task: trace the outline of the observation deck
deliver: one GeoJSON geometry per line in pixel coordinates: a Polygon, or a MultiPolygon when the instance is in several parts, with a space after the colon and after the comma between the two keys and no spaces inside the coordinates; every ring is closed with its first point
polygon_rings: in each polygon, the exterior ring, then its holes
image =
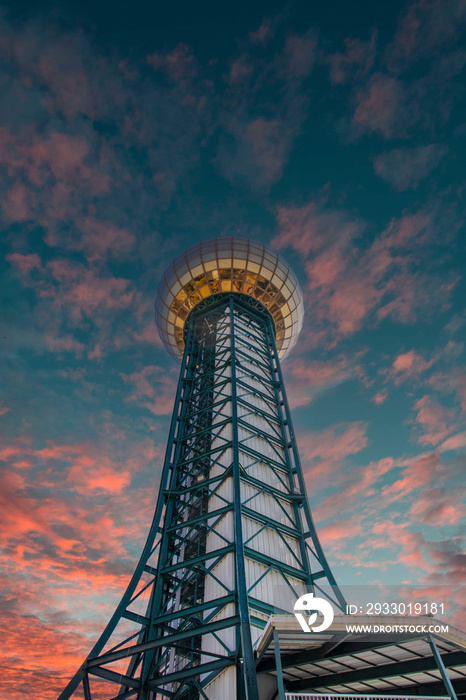
{"type": "Polygon", "coordinates": [[[157,327],[165,347],[172,356],[181,361],[185,346],[184,329],[191,310],[204,299],[219,293],[231,292],[252,297],[261,303],[271,315],[274,324],[276,345],[280,359],[284,358],[295,344],[303,323],[304,309],[302,292],[298,280],[286,262],[276,252],[260,243],[237,237],[221,237],[197,243],[175,259],[166,272],[158,289],[155,306],[157,327]]]}

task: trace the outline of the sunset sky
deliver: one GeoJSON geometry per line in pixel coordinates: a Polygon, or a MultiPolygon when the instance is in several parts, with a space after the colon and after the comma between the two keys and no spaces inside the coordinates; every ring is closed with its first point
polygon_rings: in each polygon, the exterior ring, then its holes
{"type": "Polygon", "coordinates": [[[452,607],[465,603],[464,507],[466,434],[465,309],[466,0],[279,2],[275,0],[157,3],[77,0],[35,3],[19,0],[2,6],[0,30],[0,212],[2,227],[2,350],[0,478],[2,656],[7,656],[0,679],[2,696],[17,700],[52,700],[81,663],[113,611],[141,551],[154,509],[178,371],[156,334],[153,305],[157,286],[168,264],[189,245],[213,236],[242,235],[273,247],[289,262],[303,286],[306,316],[298,344],[283,365],[312,511],[333,571],[341,584],[410,584],[436,591],[440,584],[449,584],[452,607]]]}

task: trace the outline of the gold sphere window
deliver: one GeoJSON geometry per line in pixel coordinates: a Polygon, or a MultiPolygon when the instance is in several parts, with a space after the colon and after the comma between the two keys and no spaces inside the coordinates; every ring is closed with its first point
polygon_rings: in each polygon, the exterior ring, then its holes
{"type": "Polygon", "coordinates": [[[251,296],[260,302],[269,312],[274,322],[276,344],[280,359],[285,357],[293,346],[302,327],[304,313],[303,298],[298,280],[285,261],[273,250],[259,243],[240,237],[225,237],[204,241],[188,249],[173,262],[166,272],[158,289],[156,300],[156,321],[161,338],[168,352],[180,361],[184,350],[184,327],[190,311],[205,298],[219,293],[230,292],[251,296]]]}

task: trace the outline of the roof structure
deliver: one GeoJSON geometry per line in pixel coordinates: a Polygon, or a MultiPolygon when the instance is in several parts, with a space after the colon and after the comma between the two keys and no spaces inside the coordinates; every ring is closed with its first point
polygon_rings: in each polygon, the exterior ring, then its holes
{"type": "Polygon", "coordinates": [[[162,341],[170,354],[180,361],[184,350],[184,328],[190,311],[205,299],[220,293],[231,292],[252,297],[268,310],[274,322],[276,343],[279,357],[283,358],[295,344],[303,323],[304,309],[302,293],[298,280],[286,262],[273,250],[259,243],[240,237],[218,237],[195,245],[187,250],[170,265],[158,289],[156,301],[156,321],[162,341]]]}
{"type": "Polygon", "coordinates": [[[413,632],[390,634],[360,634],[347,633],[347,625],[411,625],[428,628],[445,626],[445,622],[429,617],[418,617],[336,616],[331,626],[323,632],[306,634],[301,629],[293,615],[272,615],[256,647],[258,673],[275,677],[279,685],[281,674],[286,695],[295,694],[304,700],[314,694],[347,695],[420,696],[466,697],[466,634],[448,625],[449,631],[432,634],[413,632]]]}

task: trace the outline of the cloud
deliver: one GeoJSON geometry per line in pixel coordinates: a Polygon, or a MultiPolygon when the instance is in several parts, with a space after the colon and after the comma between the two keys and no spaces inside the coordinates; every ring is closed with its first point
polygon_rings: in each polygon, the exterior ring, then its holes
{"type": "Polygon", "coordinates": [[[337,244],[340,248],[362,235],[365,226],[360,221],[351,219],[342,211],[325,209],[316,202],[311,202],[298,208],[277,206],[277,219],[279,226],[279,234],[272,239],[271,246],[280,249],[288,247],[292,248],[305,257],[328,248],[332,250],[332,244],[337,244]]]}
{"type": "Polygon", "coordinates": [[[377,132],[386,139],[390,139],[404,127],[404,123],[407,116],[406,102],[407,98],[404,87],[400,81],[393,77],[385,74],[378,73],[373,75],[365,86],[356,92],[356,106],[352,120],[353,126],[359,129],[377,132]]]}
{"type": "Polygon", "coordinates": [[[430,57],[437,56],[440,49],[452,47],[464,31],[466,16],[466,8],[463,2],[455,0],[415,0],[408,3],[402,14],[393,40],[386,49],[386,60],[390,70],[396,72],[403,70],[421,59],[430,57]]]}
{"type": "Polygon", "coordinates": [[[417,412],[415,420],[423,429],[425,433],[419,436],[418,441],[421,444],[426,444],[435,445],[445,439],[445,437],[457,428],[454,422],[455,414],[454,410],[448,409],[442,406],[431,396],[425,396],[415,402],[414,408],[417,412]]]}
{"type": "Polygon", "coordinates": [[[332,361],[307,361],[301,358],[292,359],[287,362],[286,370],[287,378],[287,391],[292,408],[308,405],[316,397],[358,374],[358,368],[353,362],[349,362],[346,358],[341,357],[332,361]]]}
{"type": "Polygon", "coordinates": [[[312,71],[316,55],[317,41],[313,30],[302,34],[293,33],[280,38],[280,50],[276,52],[272,62],[261,52],[272,31],[272,24],[267,20],[257,32],[249,35],[249,40],[243,44],[243,50],[232,61],[227,79],[228,87],[219,103],[219,120],[221,129],[215,162],[221,174],[235,186],[247,187],[251,191],[266,192],[280,180],[292,149],[306,116],[309,101],[303,90],[303,83],[312,71]],[[269,96],[272,90],[277,97],[272,103],[269,96]]]}
{"type": "Polygon", "coordinates": [[[464,500],[466,489],[458,484],[454,491],[450,489],[444,489],[432,488],[422,490],[418,495],[409,512],[413,521],[421,522],[430,526],[442,527],[460,524],[466,516],[466,506],[464,500]]]}
{"type": "Polygon", "coordinates": [[[412,322],[420,312],[429,313],[447,303],[456,281],[451,275],[443,279],[430,273],[432,262],[430,254],[437,225],[433,215],[422,212],[405,216],[391,222],[380,236],[373,238],[371,243],[363,242],[364,224],[343,211],[328,210],[314,202],[299,208],[279,208],[276,214],[280,230],[271,245],[278,249],[290,247],[300,254],[306,271],[307,285],[305,292],[306,308],[311,309],[313,328],[341,337],[352,335],[370,321],[374,323],[389,317],[403,323],[412,322]]]}
{"type": "Polygon", "coordinates": [[[26,223],[25,232],[41,226],[49,245],[67,250],[83,250],[91,261],[130,252],[136,257],[138,246],[133,244],[143,231],[152,230],[155,212],[164,210],[176,192],[180,181],[198,162],[201,145],[210,121],[212,86],[198,74],[197,62],[190,48],[180,44],[167,54],[152,54],[146,62],[120,55],[116,47],[109,53],[99,46],[92,35],[80,30],[67,30],[49,18],[40,17],[12,26],[5,20],[2,26],[0,52],[4,67],[3,93],[9,109],[3,110],[0,128],[0,162],[3,174],[0,178],[3,224],[26,223]],[[160,77],[160,71],[165,71],[171,82],[168,86],[160,77]]]}
{"type": "Polygon", "coordinates": [[[466,432],[461,432],[448,438],[437,448],[439,452],[458,450],[466,447],[466,432]]]}
{"type": "Polygon", "coordinates": [[[299,435],[298,441],[303,462],[303,468],[305,477],[314,492],[334,483],[335,475],[339,470],[343,461],[351,455],[358,454],[368,445],[367,430],[367,425],[362,422],[354,423],[343,423],[321,431],[308,431],[299,435]]]}
{"type": "Polygon", "coordinates": [[[402,469],[400,477],[395,479],[392,483],[383,487],[381,494],[382,498],[393,499],[400,499],[411,495],[413,492],[435,483],[439,484],[454,474],[453,468],[449,465],[442,462],[437,452],[433,452],[405,460],[400,460],[399,465],[402,469]]]}
{"type": "MultiPolygon", "coordinates": [[[[454,106],[461,102],[463,94],[463,82],[461,74],[466,64],[466,51],[462,48],[454,48],[431,61],[427,69],[419,75],[407,74],[400,76],[379,69],[361,86],[354,87],[351,94],[353,112],[348,131],[348,138],[355,139],[368,134],[377,135],[386,140],[415,138],[419,140],[422,134],[427,141],[437,140],[443,136],[454,106]]],[[[423,159],[427,159],[428,153],[404,153],[404,161],[418,160],[417,169],[421,173],[423,159]]],[[[415,165],[410,163],[407,168],[415,172],[415,165]]],[[[405,182],[400,174],[399,181],[404,187],[405,182]]],[[[392,159],[403,156],[394,155],[392,159]]]]}
{"type": "Polygon", "coordinates": [[[362,466],[352,466],[350,474],[346,473],[341,475],[341,482],[346,481],[347,485],[343,488],[339,487],[336,492],[327,497],[317,505],[316,512],[317,520],[325,520],[339,514],[354,511],[358,504],[366,506],[369,497],[374,496],[374,485],[379,482],[379,486],[376,492],[376,512],[380,512],[381,506],[381,501],[379,497],[382,481],[387,475],[398,467],[400,460],[395,460],[389,456],[362,466]]]}
{"type": "Polygon", "coordinates": [[[466,371],[464,367],[458,366],[452,366],[447,372],[437,373],[430,378],[428,384],[434,389],[442,393],[454,393],[459,401],[460,402],[463,413],[466,413],[466,371]]]}
{"type": "Polygon", "coordinates": [[[399,191],[410,189],[417,189],[419,183],[429,175],[438,165],[448,150],[446,146],[439,144],[430,144],[413,148],[398,148],[380,155],[374,160],[374,167],[377,174],[399,191]]]}
{"type": "MultiPolygon", "coordinates": [[[[109,221],[102,221],[90,216],[79,218],[75,221],[76,227],[81,234],[79,238],[69,240],[67,247],[71,250],[82,250],[90,264],[110,258],[117,259],[124,259],[135,249],[137,240],[134,235],[109,221]]],[[[49,231],[45,241],[52,247],[63,247],[65,241],[63,235],[57,235],[57,231],[49,231]]]]}
{"type": "MultiPolygon", "coordinates": [[[[153,493],[147,487],[148,474],[153,473],[153,462],[161,457],[159,450],[148,438],[136,443],[129,442],[126,434],[119,437],[126,450],[125,459],[104,440],[99,447],[88,443],[76,444],[50,443],[39,449],[29,439],[1,445],[0,457],[9,467],[0,469],[0,533],[3,548],[0,611],[5,624],[2,646],[6,669],[0,684],[11,697],[18,700],[28,693],[28,684],[33,683],[38,697],[51,698],[57,695],[82,662],[117,603],[132,572],[150,522],[153,508],[153,493]],[[130,483],[129,474],[136,477],[144,470],[140,485],[130,483]],[[28,461],[27,475],[21,464],[28,461]]],[[[108,427],[113,439],[116,432],[113,426],[108,427]]],[[[146,603],[141,599],[141,610],[146,603]]]]}
{"type": "Polygon", "coordinates": [[[363,527],[361,521],[361,517],[358,513],[350,518],[336,520],[329,525],[319,528],[319,536],[325,548],[329,548],[334,552],[346,548],[348,545],[347,539],[352,539],[361,534],[363,527]]]}
{"type": "Polygon", "coordinates": [[[373,400],[376,405],[382,405],[385,401],[388,395],[388,392],[384,391],[379,391],[373,398],[373,400]]]}
{"type": "Polygon", "coordinates": [[[122,374],[123,381],[130,385],[133,390],[127,400],[130,401],[135,401],[155,415],[168,415],[172,413],[176,390],[176,383],[174,372],[167,373],[166,368],[155,366],[146,366],[140,371],[132,373],[128,375],[122,374]]]}
{"type": "Polygon", "coordinates": [[[404,353],[401,353],[396,356],[390,369],[386,371],[388,378],[392,380],[395,384],[399,384],[404,381],[418,376],[430,368],[434,364],[434,360],[426,361],[422,355],[414,350],[411,350],[404,353]]]}
{"type": "Polygon", "coordinates": [[[330,69],[330,78],[333,83],[338,84],[344,83],[350,79],[361,79],[368,75],[373,66],[376,52],[377,31],[372,29],[370,41],[365,42],[359,39],[345,39],[345,53],[339,53],[333,54],[329,57],[330,69]]]}
{"type": "Polygon", "coordinates": [[[172,81],[173,81],[183,88],[187,87],[197,75],[199,70],[199,65],[192,52],[192,49],[183,43],[179,43],[172,52],[163,54],[159,53],[153,53],[146,58],[148,64],[157,70],[165,70],[172,81]]]}

